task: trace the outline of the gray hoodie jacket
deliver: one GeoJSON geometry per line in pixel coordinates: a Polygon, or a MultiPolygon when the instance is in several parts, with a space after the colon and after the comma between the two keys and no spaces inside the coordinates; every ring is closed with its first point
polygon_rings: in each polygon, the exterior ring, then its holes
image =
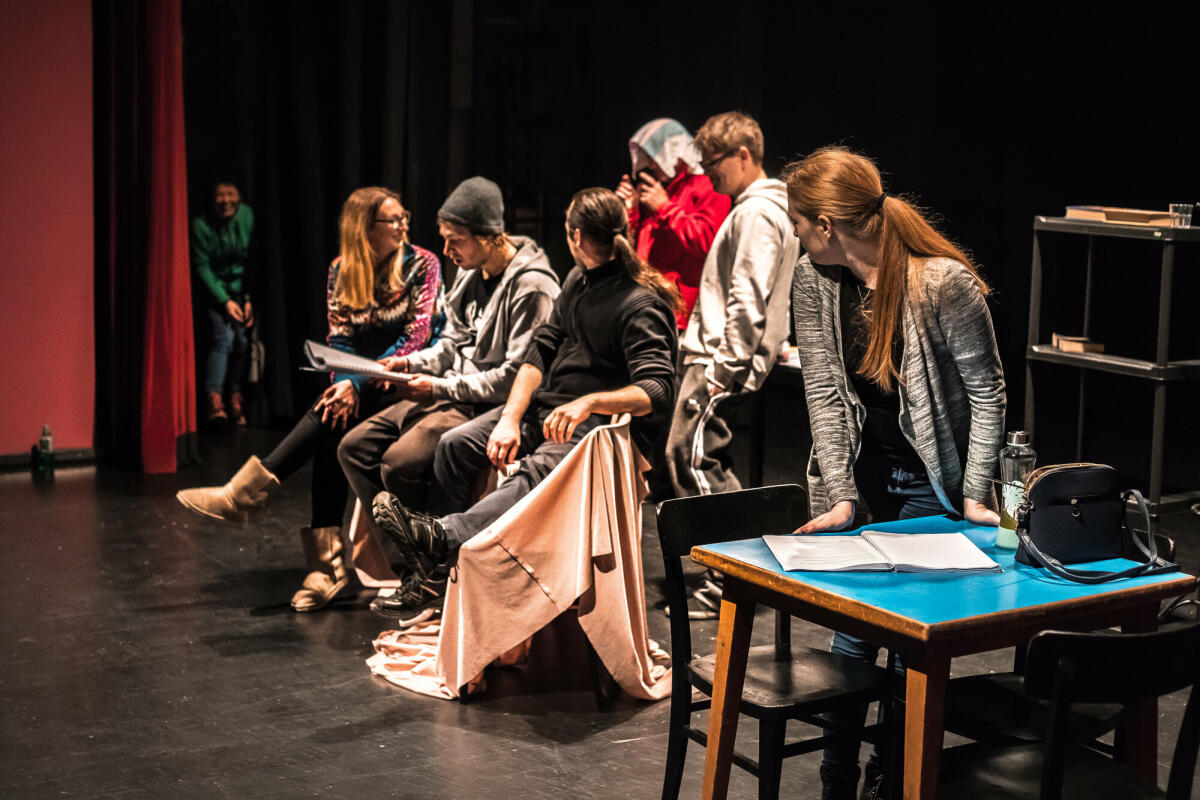
{"type": "Polygon", "coordinates": [[[698,362],[707,364],[706,377],[730,391],[757,389],[771,369],[788,334],[789,287],[799,254],[799,243],[789,225],[785,184],[777,179],[761,179],[754,182],[736,198],[731,212],[720,226],[705,261],[699,287],[699,295],[681,344],[685,365],[698,362]]]}
{"type": "MultiPolygon", "coordinates": [[[[911,259],[910,284],[922,287],[907,293],[903,313],[903,354],[900,369],[900,428],[924,464],[935,492],[947,511],[961,511],[964,496],[995,508],[992,482],[1003,437],[1006,402],[1005,384],[990,313],[976,280],[961,263],[943,258],[911,259]]],[[[859,500],[853,470],[859,451],[866,411],[847,376],[842,354],[839,296],[841,267],[814,264],[806,254],[798,263],[793,284],[793,315],[814,444],[808,467],[811,514],[816,517],[841,500],[859,500]]]]}
{"type": "Polygon", "coordinates": [[[460,269],[446,299],[446,327],[437,343],[408,357],[409,372],[432,374],[434,398],[479,404],[501,403],[506,399],[524,353],[535,329],[548,319],[554,302],[560,291],[559,282],[543,250],[530,237],[510,236],[516,251],[482,312],[466,308],[471,282],[483,279],[480,270],[460,269]]]}

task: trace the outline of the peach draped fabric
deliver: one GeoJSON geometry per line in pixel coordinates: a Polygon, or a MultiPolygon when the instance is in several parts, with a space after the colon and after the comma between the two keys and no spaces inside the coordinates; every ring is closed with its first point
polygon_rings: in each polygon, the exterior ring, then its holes
{"type": "Polygon", "coordinates": [[[419,619],[401,630],[383,632],[374,643],[376,652],[367,662],[373,672],[402,687],[433,696],[451,698],[478,688],[484,668],[495,661],[512,664],[523,656],[531,636],[578,601],[578,621],[605,667],[628,694],[641,699],[660,699],[670,694],[670,673],[665,654],[648,638],[641,553],[641,502],[647,493],[642,471],[646,464],[632,443],[627,414],[616,422],[593,429],[533,491],[460,548],[455,579],[449,584],[440,624],[434,619],[419,619]]]}

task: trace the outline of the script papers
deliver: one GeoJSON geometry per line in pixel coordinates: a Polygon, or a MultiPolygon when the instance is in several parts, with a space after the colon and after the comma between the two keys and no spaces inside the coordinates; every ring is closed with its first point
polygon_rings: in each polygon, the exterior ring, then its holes
{"type": "Polygon", "coordinates": [[[762,538],[785,571],[886,571],[909,572],[951,571],[998,571],[1002,568],[961,533],[900,534],[875,531],[865,531],[854,535],[767,535],[762,538]]]}
{"type": "Polygon", "coordinates": [[[310,364],[309,371],[326,372],[336,372],[353,375],[360,375],[398,382],[411,381],[412,375],[394,372],[382,369],[377,361],[363,357],[327,346],[308,339],[304,345],[305,355],[310,364]]]}

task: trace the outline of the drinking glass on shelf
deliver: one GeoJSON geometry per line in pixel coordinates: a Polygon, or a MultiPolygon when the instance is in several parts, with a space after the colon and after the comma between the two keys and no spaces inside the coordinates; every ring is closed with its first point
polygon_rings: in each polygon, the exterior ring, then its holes
{"type": "Polygon", "coordinates": [[[1176,204],[1174,203],[1169,205],[1169,209],[1171,221],[1171,227],[1178,228],[1190,227],[1194,205],[1189,203],[1182,203],[1176,204]]]}

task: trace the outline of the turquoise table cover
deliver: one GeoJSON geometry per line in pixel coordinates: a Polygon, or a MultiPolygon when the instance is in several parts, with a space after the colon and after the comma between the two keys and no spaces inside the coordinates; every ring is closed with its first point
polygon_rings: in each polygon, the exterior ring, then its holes
{"type": "MultiPolygon", "coordinates": [[[[702,549],[723,555],[826,591],[901,615],[926,625],[1085,597],[1097,596],[1135,586],[1179,579],[1181,572],[1129,579],[1096,585],[1077,584],[1055,577],[1044,570],[1015,562],[1014,551],[995,547],[996,528],[979,526],[947,516],[932,516],[869,525],[842,534],[871,530],[905,533],[929,533],[962,532],[1002,567],[1002,572],[963,572],[929,573],[784,571],[761,537],[706,545],[702,549]]],[[[1082,569],[1120,570],[1135,564],[1122,558],[1078,565],[1082,569]]]]}

